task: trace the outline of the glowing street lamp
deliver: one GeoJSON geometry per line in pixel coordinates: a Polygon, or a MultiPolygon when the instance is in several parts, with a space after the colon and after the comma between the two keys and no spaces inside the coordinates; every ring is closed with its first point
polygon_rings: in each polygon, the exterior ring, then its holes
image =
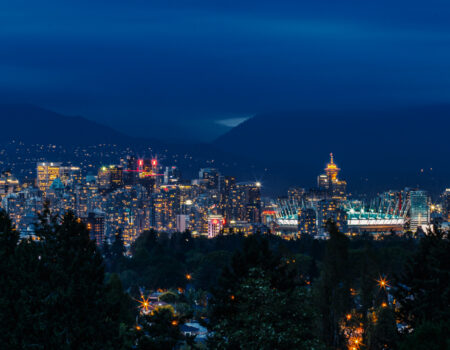
{"type": "Polygon", "coordinates": [[[390,286],[389,285],[388,282],[385,277],[380,277],[379,281],[378,279],[377,281],[380,288],[385,289],[390,286]]]}
{"type": "Polygon", "coordinates": [[[140,309],[141,313],[147,314],[149,312],[150,304],[150,299],[149,297],[145,298],[142,294],[141,296],[141,300],[138,300],[139,304],[138,308],[140,309]]]}

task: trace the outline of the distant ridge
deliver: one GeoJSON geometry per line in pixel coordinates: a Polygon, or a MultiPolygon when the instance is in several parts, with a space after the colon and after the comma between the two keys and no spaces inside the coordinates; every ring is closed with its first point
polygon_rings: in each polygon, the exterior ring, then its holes
{"type": "Polygon", "coordinates": [[[287,176],[290,182],[313,184],[317,175],[323,168],[331,151],[335,154],[337,163],[342,169],[342,174],[350,183],[350,188],[363,187],[383,188],[406,185],[441,186],[450,185],[450,105],[439,105],[402,109],[375,111],[308,111],[262,114],[251,118],[217,139],[213,144],[217,148],[276,165],[290,164],[287,176]]]}
{"type": "Polygon", "coordinates": [[[16,140],[32,143],[43,143],[47,144],[51,143],[65,145],[83,145],[107,143],[124,143],[132,141],[132,138],[107,126],[100,124],[78,116],[67,116],[32,105],[6,104],[0,105],[0,122],[3,130],[1,142],[16,140]]]}

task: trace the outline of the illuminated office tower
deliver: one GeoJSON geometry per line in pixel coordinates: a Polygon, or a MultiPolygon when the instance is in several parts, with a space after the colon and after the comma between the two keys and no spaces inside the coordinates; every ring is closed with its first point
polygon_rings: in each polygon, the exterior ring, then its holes
{"type": "Polygon", "coordinates": [[[71,166],[64,166],[60,167],[60,176],[61,181],[65,186],[69,185],[73,185],[80,184],[81,182],[81,170],[79,167],[71,166]]]}
{"type": "Polygon", "coordinates": [[[430,217],[428,196],[426,192],[421,190],[416,190],[414,191],[410,191],[409,195],[410,199],[410,230],[414,232],[420,227],[426,227],[430,222],[430,217]]]}
{"type": "Polygon", "coordinates": [[[320,234],[327,233],[327,226],[326,228],[327,221],[331,219],[334,223],[335,222],[339,230],[344,233],[347,231],[347,219],[345,211],[341,209],[339,205],[339,201],[335,199],[329,200],[323,200],[316,203],[317,209],[317,220],[318,230],[320,234]]]}
{"type": "Polygon", "coordinates": [[[37,186],[39,190],[43,192],[45,197],[46,193],[55,179],[60,177],[60,173],[61,163],[45,162],[37,163],[37,186]]]}
{"type": "Polygon", "coordinates": [[[164,184],[174,184],[180,182],[181,178],[181,173],[178,167],[174,166],[170,166],[172,167],[166,167],[164,173],[164,184]]]}
{"type": "Polygon", "coordinates": [[[306,192],[304,188],[294,187],[288,189],[288,200],[292,202],[296,202],[300,203],[304,198],[306,192]]]}
{"type": "Polygon", "coordinates": [[[232,206],[232,216],[234,220],[245,221],[251,223],[259,223],[261,220],[261,193],[260,195],[261,184],[258,182],[238,182],[234,187],[231,194],[232,206]]]}
{"type": "Polygon", "coordinates": [[[20,187],[19,180],[12,175],[11,172],[7,171],[1,174],[0,179],[0,198],[1,198],[6,195],[14,192],[20,189],[20,187]]]}
{"type": "Polygon", "coordinates": [[[210,168],[202,168],[199,173],[199,178],[205,180],[206,180],[206,187],[209,189],[219,189],[219,187],[220,173],[216,170],[218,169],[210,168]]]}
{"type": "Polygon", "coordinates": [[[99,190],[108,191],[117,189],[123,186],[123,169],[121,166],[111,165],[108,167],[104,166],[99,170],[97,179],[98,183],[99,190]]]}
{"type": "Polygon", "coordinates": [[[121,164],[126,171],[124,172],[123,176],[123,180],[125,185],[135,185],[138,181],[138,179],[139,175],[137,170],[138,168],[138,159],[134,156],[127,156],[127,158],[121,160],[121,164]]]}
{"type": "Polygon", "coordinates": [[[179,232],[184,232],[188,229],[189,221],[189,216],[184,214],[178,214],[180,215],[176,215],[176,231],[179,232]]]}
{"type": "Polygon", "coordinates": [[[175,185],[162,185],[158,193],[153,193],[152,204],[152,217],[151,224],[153,228],[159,231],[165,231],[172,232],[176,230],[177,226],[177,215],[179,215],[181,211],[181,195],[180,188],[175,185]]]}
{"type": "Polygon", "coordinates": [[[101,246],[104,242],[105,222],[105,216],[103,213],[95,212],[89,212],[87,217],[83,221],[85,222],[90,235],[90,238],[96,242],[97,246],[101,246]]]}
{"type": "Polygon", "coordinates": [[[75,207],[76,213],[78,217],[86,217],[88,212],[94,210],[95,207],[93,199],[98,195],[98,184],[94,181],[87,181],[83,184],[75,186],[75,207]]]}
{"type": "Polygon", "coordinates": [[[232,194],[235,190],[236,186],[236,178],[231,176],[226,176],[221,179],[220,194],[220,198],[219,207],[222,214],[225,218],[228,223],[231,220],[233,215],[233,198],[232,194]]]}
{"type": "Polygon", "coordinates": [[[316,235],[317,233],[317,218],[316,211],[312,208],[300,208],[298,212],[298,231],[300,235],[316,235]]]}
{"type": "Polygon", "coordinates": [[[220,234],[220,233],[223,228],[224,222],[225,224],[223,217],[220,215],[210,215],[208,218],[208,238],[213,238],[220,234]]]}
{"type": "Polygon", "coordinates": [[[443,197],[443,201],[442,205],[443,211],[444,220],[449,221],[450,221],[450,188],[449,188],[445,190],[442,196],[443,197]]]}

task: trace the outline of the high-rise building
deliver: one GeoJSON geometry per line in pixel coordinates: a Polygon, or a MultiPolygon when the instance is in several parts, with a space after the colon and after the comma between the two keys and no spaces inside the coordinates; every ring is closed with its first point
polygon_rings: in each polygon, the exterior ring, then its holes
{"type": "Polygon", "coordinates": [[[421,190],[414,190],[409,192],[410,202],[410,227],[411,231],[415,232],[419,227],[425,228],[430,222],[429,199],[427,193],[421,190]]]}
{"type": "Polygon", "coordinates": [[[199,173],[199,178],[205,180],[206,180],[206,185],[208,189],[215,189],[219,190],[219,184],[220,174],[217,169],[211,168],[202,168],[199,173]]]}
{"type": "Polygon", "coordinates": [[[208,238],[213,238],[220,234],[221,230],[223,229],[224,223],[225,223],[223,218],[222,215],[210,215],[208,218],[208,238]]]}
{"type": "Polygon", "coordinates": [[[306,192],[304,188],[297,187],[293,187],[288,189],[288,200],[292,202],[295,202],[300,203],[304,198],[306,192]]]}
{"type": "Polygon", "coordinates": [[[188,229],[189,221],[189,216],[185,214],[179,214],[177,215],[176,216],[176,228],[177,232],[184,232],[188,229]]]}
{"type": "Polygon", "coordinates": [[[325,169],[325,174],[318,175],[318,185],[319,189],[327,190],[329,194],[333,199],[344,200],[346,199],[346,187],[347,183],[343,180],[339,180],[338,175],[341,169],[337,167],[337,166],[334,162],[334,158],[332,152],[330,155],[330,161],[327,165],[325,169]]]}
{"type": "Polygon", "coordinates": [[[107,167],[103,166],[98,173],[97,179],[99,190],[103,191],[107,191],[114,190],[123,186],[123,169],[121,166],[111,165],[107,167]]]}
{"type": "Polygon", "coordinates": [[[222,214],[225,218],[228,223],[232,218],[233,213],[232,212],[233,208],[232,197],[232,193],[235,189],[236,182],[236,178],[231,176],[226,176],[221,179],[220,194],[220,198],[219,207],[222,214]]]}
{"type": "Polygon", "coordinates": [[[444,220],[449,221],[450,221],[450,188],[449,188],[445,190],[442,196],[443,198],[442,207],[444,220]]]}
{"type": "Polygon", "coordinates": [[[166,167],[164,173],[164,184],[174,184],[180,182],[181,178],[181,173],[178,167],[174,166],[170,166],[172,167],[166,167]]]}
{"type": "Polygon", "coordinates": [[[72,185],[80,184],[81,182],[81,171],[80,167],[70,166],[61,166],[60,169],[60,176],[61,181],[65,186],[70,185],[74,186],[72,185]]]}
{"type": "Polygon", "coordinates": [[[87,218],[84,219],[85,222],[90,235],[91,240],[95,240],[96,244],[100,246],[104,243],[105,221],[105,216],[103,213],[95,212],[89,212],[87,218]]]}
{"type": "Polygon", "coordinates": [[[299,208],[298,217],[298,233],[301,235],[316,235],[317,233],[317,218],[316,211],[312,208],[299,208]]]}
{"type": "Polygon", "coordinates": [[[20,186],[19,181],[16,177],[13,176],[11,172],[8,171],[4,172],[0,175],[0,198],[15,191],[19,190],[20,186]]]}
{"type": "Polygon", "coordinates": [[[345,211],[339,206],[339,201],[335,199],[329,200],[323,200],[316,203],[317,207],[317,214],[318,232],[322,234],[327,233],[327,229],[326,225],[327,221],[331,219],[334,223],[335,222],[340,231],[345,233],[347,230],[347,219],[345,211]]]}
{"type": "Polygon", "coordinates": [[[60,177],[61,163],[47,162],[38,162],[37,165],[37,186],[43,193],[45,197],[46,193],[55,179],[60,177]]]}
{"type": "Polygon", "coordinates": [[[258,182],[240,182],[233,186],[231,195],[232,215],[232,219],[238,221],[243,221],[251,223],[259,223],[261,220],[261,184],[258,182]]]}

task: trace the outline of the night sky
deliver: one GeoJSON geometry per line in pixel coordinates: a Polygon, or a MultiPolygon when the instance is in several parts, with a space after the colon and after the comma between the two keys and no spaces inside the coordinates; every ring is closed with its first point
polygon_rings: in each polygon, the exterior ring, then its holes
{"type": "Polygon", "coordinates": [[[70,115],[82,115],[90,119],[106,123],[130,134],[175,139],[210,140],[234,125],[258,113],[305,108],[347,109],[377,106],[404,106],[450,102],[450,4],[449,0],[305,1],[212,1],[124,0],[56,1],[3,1],[0,6],[0,102],[31,103],[70,115]]]}

